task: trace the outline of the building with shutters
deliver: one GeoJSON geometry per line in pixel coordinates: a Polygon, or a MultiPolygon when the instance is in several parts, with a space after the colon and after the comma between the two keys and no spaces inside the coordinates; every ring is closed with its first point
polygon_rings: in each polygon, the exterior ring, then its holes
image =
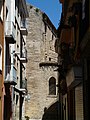
{"type": "Polygon", "coordinates": [[[88,87],[89,69],[89,63],[90,45],[89,40],[90,38],[89,33],[90,35],[89,26],[90,6],[90,2],[85,0],[60,0],[60,2],[62,5],[62,13],[61,18],[60,25],[58,29],[58,37],[57,44],[59,44],[58,51],[58,55],[59,53],[62,61],[61,62],[59,57],[59,63],[62,63],[58,70],[59,71],[59,75],[60,89],[61,111],[61,120],[89,120],[89,116],[88,103],[88,87]],[[87,66],[88,64],[88,68],[87,66]]]}
{"type": "Polygon", "coordinates": [[[39,9],[31,5],[28,5],[29,18],[27,19],[28,31],[28,35],[26,40],[27,56],[26,75],[28,80],[27,85],[28,93],[30,96],[30,100],[27,100],[26,103],[26,109],[25,107],[26,113],[26,118],[29,118],[29,120],[57,120],[58,118],[58,100],[57,95],[58,93],[56,85],[57,85],[58,81],[57,71],[53,71],[56,69],[57,65],[57,54],[55,51],[55,43],[57,36],[56,28],[54,26],[46,14],[44,13],[39,9]]]}
{"type": "Polygon", "coordinates": [[[83,92],[84,98],[83,96],[84,107],[83,105],[84,111],[84,120],[88,120],[90,119],[89,112],[90,111],[88,105],[89,107],[89,98],[90,100],[89,95],[89,86],[90,70],[90,1],[88,0],[82,0],[82,15],[80,21],[80,28],[79,26],[80,34],[79,32],[80,38],[79,42],[80,50],[80,56],[82,60],[83,72],[83,92]]]}
{"type": "Polygon", "coordinates": [[[0,120],[3,120],[3,89],[4,85],[3,87],[3,82],[4,78],[3,80],[4,75],[3,77],[4,73],[4,68],[3,64],[4,58],[4,13],[3,15],[4,11],[4,0],[0,0],[0,120]]]}
{"type": "Polygon", "coordinates": [[[27,55],[26,46],[26,37],[27,33],[26,24],[26,18],[28,17],[28,13],[27,9],[26,2],[25,0],[6,0],[4,10],[5,8],[4,17],[5,15],[4,36],[4,68],[5,66],[4,71],[4,112],[3,119],[6,120],[11,120],[9,119],[18,120],[25,119],[25,97],[27,93],[27,87],[26,70],[27,55]]]}

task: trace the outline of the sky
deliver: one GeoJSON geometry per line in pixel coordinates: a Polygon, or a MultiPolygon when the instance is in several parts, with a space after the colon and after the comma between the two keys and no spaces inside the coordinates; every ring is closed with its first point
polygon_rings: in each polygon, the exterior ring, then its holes
{"type": "Polygon", "coordinates": [[[61,17],[62,7],[59,1],[60,0],[26,0],[27,3],[29,3],[34,6],[40,9],[41,11],[46,13],[49,18],[56,28],[57,29],[59,25],[60,17],[61,17]]]}

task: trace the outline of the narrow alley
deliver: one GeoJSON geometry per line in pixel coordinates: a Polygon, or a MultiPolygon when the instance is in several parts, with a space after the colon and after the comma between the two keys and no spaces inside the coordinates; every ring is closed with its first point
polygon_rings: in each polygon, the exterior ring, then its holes
{"type": "Polygon", "coordinates": [[[32,5],[25,0],[0,0],[0,120],[90,120],[89,113],[89,96],[90,62],[90,0],[58,0],[62,6],[62,10],[60,20],[57,29],[52,22],[48,15],[36,6],[32,5]]]}

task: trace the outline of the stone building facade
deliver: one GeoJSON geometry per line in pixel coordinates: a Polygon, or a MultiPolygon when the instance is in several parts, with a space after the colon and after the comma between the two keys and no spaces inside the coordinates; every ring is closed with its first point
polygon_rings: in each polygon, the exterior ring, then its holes
{"type": "Polygon", "coordinates": [[[55,69],[57,65],[57,54],[55,51],[55,41],[57,36],[56,34],[56,30],[54,26],[50,20],[47,15],[37,8],[33,6],[29,5],[28,6],[29,17],[27,20],[28,31],[28,35],[26,40],[27,56],[26,74],[27,80],[28,78],[27,85],[28,93],[30,96],[30,100],[27,100],[26,103],[26,119],[27,117],[31,120],[39,120],[44,119],[45,116],[44,115],[47,110],[49,115],[49,116],[53,116],[53,120],[57,115],[57,112],[53,110],[57,110],[55,109],[54,109],[57,102],[57,89],[56,85],[58,81],[57,80],[57,71],[55,71],[55,69]],[[49,112],[49,107],[50,109],[50,111],[54,111],[53,112],[49,112]]]}

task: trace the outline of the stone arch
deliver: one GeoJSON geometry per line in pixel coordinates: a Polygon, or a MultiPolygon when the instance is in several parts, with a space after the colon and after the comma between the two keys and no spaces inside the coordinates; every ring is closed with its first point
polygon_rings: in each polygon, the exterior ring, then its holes
{"type": "Polygon", "coordinates": [[[56,81],[55,77],[50,77],[48,83],[49,81],[49,95],[56,95],[56,81]]]}
{"type": "Polygon", "coordinates": [[[58,120],[59,113],[58,115],[59,111],[58,109],[59,107],[59,102],[57,101],[54,103],[48,108],[45,107],[44,112],[42,119],[43,120],[58,120]]]}

